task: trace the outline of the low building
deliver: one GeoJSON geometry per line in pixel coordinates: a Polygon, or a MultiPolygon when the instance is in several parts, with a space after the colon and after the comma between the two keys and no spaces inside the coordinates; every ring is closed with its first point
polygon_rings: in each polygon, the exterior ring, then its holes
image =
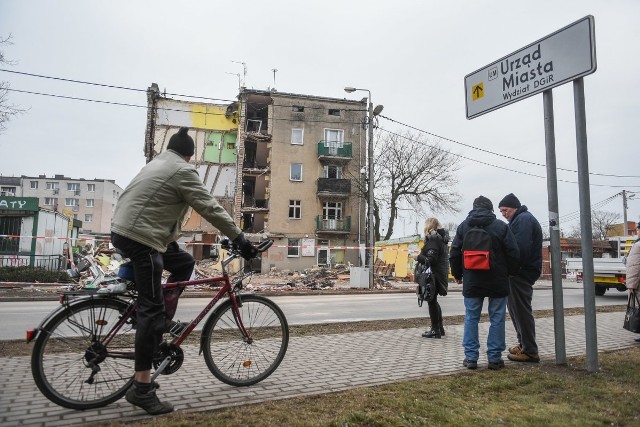
{"type": "Polygon", "coordinates": [[[58,270],[66,268],[67,260],[70,255],[70,249],[76,239],[81,224],[73,219],[61,213],[45,209],[40,206],[37,198],[28,197],[0,196],[0,267],[40,267],[52,270],[58,270]]]}

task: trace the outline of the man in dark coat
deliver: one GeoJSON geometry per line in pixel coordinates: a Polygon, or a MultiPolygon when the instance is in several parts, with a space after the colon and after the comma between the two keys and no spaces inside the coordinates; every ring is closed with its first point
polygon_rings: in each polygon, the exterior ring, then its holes
{"type": "Polygon", "coordinates": [[[520,258],[519,267],[516,274],[510,276],[510,293],[508,299],[508,309],[517,334],[518,344],[509,348],[508,358],[513,361],[539,363],[538,349],[535,337],[535,325],[532,308],[533,285],[540,275],[542,267],[542,232],[540,224],[512,192],[501,200],[499,204],[500,213],[509,221],[509,227],[515,236],[520,252],[520,258]]]}
{"type": "Polygon", "coordinates": [[[463,365],[469,369],[476,369],[480,346],[478,334],[478,327],[484,299],[489,298],[488,308],[490,325],[487,342],[488,369],[501,369],[504,365],[502,354],[506,347],[505,334],[506,303],[509,292],[509,274],[514,273],[517,268],[519,259],[519,250],[514,235],[506,224],[495,217],[491,200],[481,195],[473,201],[473,209],[458,227],[451,247],[450,256],[451,272],[457,283],[462,282],[465,311],[463,345],[465,357],[463,365]],[[475,227],[483,228],[491,237],[491,268],[487,270],[472,270],[464,268],[462,249],[466,232],[475,227]]]}

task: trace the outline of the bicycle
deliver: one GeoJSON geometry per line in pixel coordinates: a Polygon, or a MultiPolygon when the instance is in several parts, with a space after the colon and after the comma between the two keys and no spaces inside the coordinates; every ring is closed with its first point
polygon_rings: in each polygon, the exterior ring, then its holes
{"type": "MultiPolygon", "coordinates": [[[[31,360],[32,375],[39,390],[51,401],[66,408],[84,410],[105,406],[120,399],[133,383],[136,316],[136,292],[129,287],[125,292],[117,294],[82,291],[63,292],[60,296],[61,306],[48,315],[38,327],[27,332],[27,342],[34,342],[31,360]]],[[[182,366],[184,355],[180,345],[221,299],[226,298],[213,311],[204,324],[200,339],[200,350],[209,369],[218,380],[233,386],[248,386],[262,381],[275,371],[285,356],[289,338],[288,324],[283,312],[273,301],[258,295],[241,293],[243,280],[252,273],[243,273],[233,284],[226,269],[230,262],[240,257],[239,250],[229,246],[228,241],[221,247],[229,251],[228,256],[221,262],[222,274],[216,277],[165,284],[165,289],[184,288],[197,285],[223,283],[221,288],[198,315],[169,341],[165,339],[154,359],[152,383],[159,374],[173,374],[182,366]]],[[[257,246],[258,252],[264,252],[273,244],[271,239],[257,246]]]]}

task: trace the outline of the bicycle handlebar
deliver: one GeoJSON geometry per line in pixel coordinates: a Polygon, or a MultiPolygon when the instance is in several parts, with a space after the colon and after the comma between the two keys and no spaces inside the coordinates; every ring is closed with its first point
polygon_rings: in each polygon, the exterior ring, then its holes
{"type": "MultiPolygon", "coordinates": [[[[224,239],[220,241],[220,247],[231,252],[236,255],[240,255],[239,248],[228,239],[224,239]]],[[[255,246],[258,253],[262,253],[271,247],[274,242],[272,239],[268,239],[255,246]]]]}

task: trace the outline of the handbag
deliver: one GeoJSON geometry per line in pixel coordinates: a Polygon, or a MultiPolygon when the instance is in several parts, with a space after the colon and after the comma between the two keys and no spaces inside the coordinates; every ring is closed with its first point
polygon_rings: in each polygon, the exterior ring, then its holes
{"type": "Polygon", "coordinates": [[[419,275],[418,284],[416,288],[416,292],[418,299],[418,306],[422,308],[423,300],[429,302],[433,301],[437,292],[436,287],[435,281],[431,271],[430,267],[426,267],[423,273],[419,275]]]}
{"type": "Polygon", "coordinates": [[[640,304],[635,304],[638,302],[637,297],[635,291],[630,292],[626,313],[623,325],[623,328],[632,332],[636,333],[640,333],[640,304]]]}
{"type": "Polygon", "coordinates": [[[416,262],[414,268],[414,281],[415,283],[419,283],[419,279],[422,274],[426,273],[428,266],[422,263],[418,262],[416,262]]]}

